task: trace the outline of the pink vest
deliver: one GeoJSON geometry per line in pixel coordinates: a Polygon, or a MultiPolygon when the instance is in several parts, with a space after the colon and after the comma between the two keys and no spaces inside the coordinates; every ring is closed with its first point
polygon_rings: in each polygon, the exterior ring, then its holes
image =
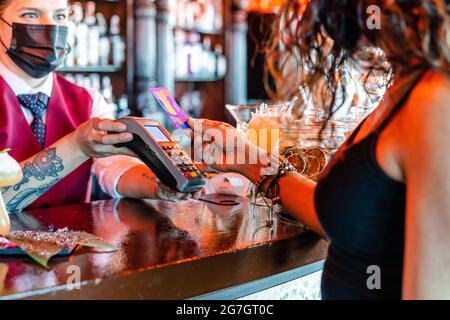
{"type": "MultiPolygon", "coordinates": [[[[50,99],[46,117],[46,131],[45,148],[46,148],[73,131],[84,122],[90,119],[92,107],[92,98],[86,90],[71,83],[55,73],[52,95],[50,99]]],[[[0,149],[11,148],[10,155],[20,162],[42,151],[27,121],[17,98],[12,90],[2,77],[0,77],[0,149]]],[[[90,160],[81,166],[54,186],[46,193],[26,209],[33,209],[81,203],[85,202],[89,184],[92,161],[90,160]]]]}

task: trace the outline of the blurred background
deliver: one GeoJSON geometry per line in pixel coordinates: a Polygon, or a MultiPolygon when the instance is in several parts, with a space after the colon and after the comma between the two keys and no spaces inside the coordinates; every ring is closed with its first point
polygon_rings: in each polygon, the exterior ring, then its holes
{"type": "Polygon", "coordinates": [[[261,52],[261,43],[269,30],[275,13],[283,1],[253,0],[99,0],[95,1],[72,1],[70,25],[71,32],[70,43],[72,50],[62,67],[58,71],[68,79],[82,86],[93,87],[102,93],[118,117],[129,115],[150,117],[170,125],[147,89],[158,85],[166,87],[188,114],[195,117],[202,117],[235,123],[234,119],[225,108],[225,104],[237,104],[258,103],[269,100],[263,85],[264,58],[261,52]]]}

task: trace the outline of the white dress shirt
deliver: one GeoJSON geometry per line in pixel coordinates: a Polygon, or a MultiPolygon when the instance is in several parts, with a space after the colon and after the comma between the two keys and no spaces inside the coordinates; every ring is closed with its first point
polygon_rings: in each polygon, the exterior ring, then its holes
{"type": "MultiPolygon", "coordinates": [[[[95,174],[103,191],[114,198],[123,198],[117,191],[117,186],[122,175],[131,168],[142,163],[140,160],[132,157],[119,155],[111,157],[99,159],[94,159],[94,163],[92,169],[92,174],[95,174]]],[[[16,96],[24,94],[35,94],[41,92],[51,98],[54,79],[53,74],[49,75],[40,86],[33,88],[12,72],[0,62],[0,75],[6,81],[13,91],[16,96]]],[[[103,97],[97,90],[91,89],[87,89],[92,98],[93,102],[91,118],[114,119],[114,113],[103,97]]],[[[31,112],[22,106],[22,110],[29,124],[31,124],[34,118],[31,112]]],[[[44,113],[44,123],[46,114],[44,113]]],[[[88,193],[87,197],[91,196],[88,193]]]]}

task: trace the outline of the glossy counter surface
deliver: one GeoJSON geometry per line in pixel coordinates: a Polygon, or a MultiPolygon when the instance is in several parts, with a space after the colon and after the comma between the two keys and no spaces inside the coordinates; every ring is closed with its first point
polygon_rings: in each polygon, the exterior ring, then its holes
{"type": "Polygon", "coordinates": [[[28,298],[39,299],[184,299],[204,296],[214,292],[225,292],[223,296],[210,296],[214,298],[233,298],[238,297],[226,293],[227,288],[233,288],[262,279],[319,263],[326,257],[327,243],[300,228],[282,223],[276,219],[272,228],[265,227],[267,212],[265,208],[251,206],[246,199],[236,206],[220,206],[194,200],[175,204],[162,201],[112,200],[72,206],[25,212],[12,217],[13,230],[47,230],[67,227],[73,230],[82,230],[95,234],[121,249],[111,253],[98,253],[85,249],[78,250],[71,257],[56,257],[50,261],[51,270],[45,270],[26,257],[0,257],[0,299],[28,298]]]}

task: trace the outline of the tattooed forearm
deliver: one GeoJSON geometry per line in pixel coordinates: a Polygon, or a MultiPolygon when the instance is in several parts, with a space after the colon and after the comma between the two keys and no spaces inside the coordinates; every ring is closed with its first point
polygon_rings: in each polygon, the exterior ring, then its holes
{"type": "Polygon", "coordinates": [[[6,206],[8,211],[12,213],[19,212],[23,210],[30,205],[57,183],[61,180],[57,178],[46,184],[39,187],[35,188],[26,189],[20,192],[7,202],[6,206]]]}
{"type": "Polygon", "coordinates": [[[54,178],[58,178],[58,174],[64,170],[64,167],[62,159],[56,155],[56,148],[51,148],[42,151],[30,162],[25,163],[22,168],[24,177],[22,181],[18,184],[13,187],[14,191],[19,191],[20,188],[30,182],[32,178],[36,179],[38,181],[43,181],[49,177],[54,178]]]}
{"type": "Polygon", "coordinates": [[[42,151],[38,154],[29,162],[22,163],[23,178],[22,181],[14,186],[1,189],[4,196],[6,207],[9,212],[20,212],[33,203],[63,178],[65,168],[63,164],[63,160],[56,154],[56,148],[51,148],[42,151]]]}

